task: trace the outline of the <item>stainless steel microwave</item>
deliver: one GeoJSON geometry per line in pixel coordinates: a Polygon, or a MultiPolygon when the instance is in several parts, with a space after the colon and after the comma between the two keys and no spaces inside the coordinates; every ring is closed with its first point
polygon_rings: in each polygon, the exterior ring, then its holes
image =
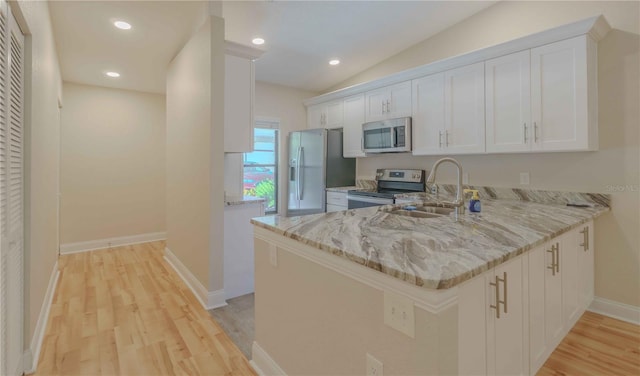
{"type": "Polygon", "coordinates": [[[405,152],[411,151],[411,117],[404,117],[393,119],[364,123],[362,127],[363,133],[363,149],[365,153],[405,152]]]}

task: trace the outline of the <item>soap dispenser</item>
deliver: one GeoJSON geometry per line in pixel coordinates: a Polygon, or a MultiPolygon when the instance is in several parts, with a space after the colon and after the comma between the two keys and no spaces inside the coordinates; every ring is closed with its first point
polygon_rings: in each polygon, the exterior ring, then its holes
{"type": "Polygon", "coordinates": [[[464,193],[472,193],[472,197],[469,202],[469,207],[468,207],[470,212],[480,212],[481,210],[481,205],[480,201],[479,192],[478,190],[466,189],[465,188],[464,193]]]}

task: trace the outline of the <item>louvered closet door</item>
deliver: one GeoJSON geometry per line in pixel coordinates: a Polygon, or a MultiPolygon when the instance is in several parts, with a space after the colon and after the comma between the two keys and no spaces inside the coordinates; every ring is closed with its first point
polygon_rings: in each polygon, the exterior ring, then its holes
{"type": "Polygon", "coordinates": [[[1,54],[0,63],[0,166],[0,197],[1,259],[0,294],[2,294],[1,320],[2,366],[0,374],[13,375],[22,373],[23,331],[23,179],[23,139],[24,135],[23,112],[24,38],[15,20],[8,10],[6,3],[2,1],[0,9],[0,50],[1,54]]]}

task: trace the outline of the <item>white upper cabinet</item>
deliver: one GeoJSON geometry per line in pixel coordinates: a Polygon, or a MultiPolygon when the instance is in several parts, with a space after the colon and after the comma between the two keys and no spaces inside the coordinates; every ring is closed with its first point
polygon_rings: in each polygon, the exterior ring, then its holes
{"type": "Polygon", "coordinates": [[[592,39],[585,35],[531,49],[531,75],[532,117],[534,128],[534,143],[533,150],[546,151],[573,151],[597,149],[597,74],[596,69],[597,59],[596,44],[592,39]]]}
{"type": "Polygon", "coordinates": [[[444,143],[449,154],[483,153],[485,149],[485,141],[484,126],[485,122],[484,83],[484,63],[480,62],[445,72],[445,126],[444,143]]]}
{"type": "Polygon", "coordinates": [[[601,40],[610,29],[605,19],[599,16],[490,47],[407,70],[373,81],[353,86],[304,101],[308,107],[308,127],[338,128],[344,125],[342,104],[345,98],[364,94],[364,122],[370,122],[412,116],[412,151],[414,155],[446,155],[497,153],[531,153],[598,150],[597,41],[601,40]]]}
{"type": "Polygon", "coordinates": [[[253,149],[253,126],[254,118],[253,114],[254,94],[254,64],[252,60],[231,55],[225,55],[225,96],[224,105],[225,111],[224,122],[225,126],[224,133],[224,152],[251,152],[253,149]]]}
{"type": "Polygon", "coordinates": [[[485,89],[486,111],[486,152],[491,153],[516,152],[525,152],[531,150],[533,140],[532,135],[533,126],[531,120],[531,108],[530,51],[526,50],[494,59],[485,62],[485,89]]]}
{"type": "Polygon", "coordinates": [[[324,121],[326,114],[325,108],[326,108],[325,104],[318,104],[307,107],[307,128],[311,129],[320,128],[324,128],[324,121]]]}
{"type": "Polygon", "coordinates": [[[225,41],[225,72],[224,95],[224,151],[231,153],[249,152],[253,151],[254,141],[254,113],[255,83],[254,62],[264,51],[232,42],[225,41]]]}
{"type": "Polygon", "coordinates": [[[320,128],[332,129],[333,128],[339,128],[343,126],[343,101],[341,100],[314,105],[307,108],[307,126],[309,129],[320,128]]]}
{"type": "Polygon", "coordinates": [[[418,79],[412,81],[413,93],[413,115],[412,119],[413,143],[413,155],[454,154],[484,153],[484,63],[475,64],[418,79]]]}
{"type": "Polygon", "coordinates": [[[430,155],[443,153],[443,140],[442,135],[445,128],[445,114],[444,73],[439,73],[412,81],[412,86],[413,92],[412,96],[413,104],[412,109],[413,113],[412,120],[412,150],[414,155],[430,155]]]}
{"type": "Polygon", "coordinates": [[[375,121],[402,117],[411,116],[411,82],[408,81],[374,90],[365,93],[365,122],[375,121]]]}
{"type": "Polygon", "coordinates": [[[362,157],[366,155],[362,149],[362,124],[364,123],[365,113],[365,105],[364,94],[360,94],[352,97],[346,98],[344,102],[343,142],[343,155],[345,158],[356,157],[362,157]]]}

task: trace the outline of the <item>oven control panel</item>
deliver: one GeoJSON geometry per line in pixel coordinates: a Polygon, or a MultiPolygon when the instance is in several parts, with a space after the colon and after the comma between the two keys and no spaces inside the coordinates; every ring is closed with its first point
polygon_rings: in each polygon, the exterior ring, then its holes
{"type": "Polygon", "coordinates": [[[425,170],[401,169],[378,169],[376,173],[376,181],[392,181],[401,182],[420,183],[424,182],[425,176],[425,170]]]}

